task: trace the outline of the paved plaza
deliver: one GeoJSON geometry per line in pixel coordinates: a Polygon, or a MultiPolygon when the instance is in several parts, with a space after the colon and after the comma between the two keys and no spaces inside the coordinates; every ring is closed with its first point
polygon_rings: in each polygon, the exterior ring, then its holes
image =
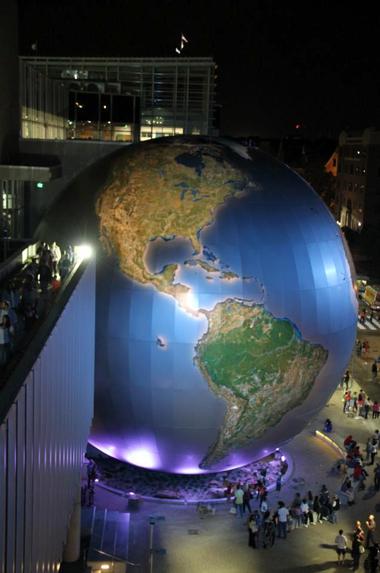
{"type": "MultiPolygon", "coordinates": [[[[255,549],[249,548],[246,520],[229,513],[231,504],[224,502],[216,505],[215,515],[201,519],[194,505],[142,501],[136,510],[131,512],[131,520],[129,544],[129,559],[137,565],[130,565],[127,571],[166,573],[243,573],[254,572],[311,573],[319,571],[329,572],[344,569],[337,565],[334,541],[339,529],[343,528],[350,541],[355,519],[360,519],[364,523],[369,513],[373,513],[380,518],[379,494],[373,491],[373,466],[369,466],[365,491],[358,493],[353,507],[343,506],[338,514],[338,524],[334,525],[327,522],[306,528],[302,527],[291,531],[286,541],[277,539],[272,549],[255,549]],[[153,544],[155,550],[152,568],[148,561],[149,551],[149,516],[161,516],[165,518],[154,525],[153,544]],[[165,554],[160,553],[159,549],[166,549],[165,554]]],[[[298,490],[303,495],[311,489],[314,495],[319,494],[322,484],[326,484],[332,496],[340,489],[343,478],[331,470],[340,456],[336,449],[315,435],[315,430],[322,430],[324,420],[329,417],[333,423],[333,432],[331,436],[336,443],[342,444],[346,434],[352,434],[363,450],[368,437],[379,427],[378,421],[343,414],[342,389],[338,388],[327,405],[308,425],[302,432],[286,445],[283,451],[293,459],[293,470],[281,492],[269,492],[269,508],[275,510],[279,498],[289,504],[298,490]]],[[[372,337],[370,353],[366,357],[353,359],[354,377],[353,390],[359,391],[362,386],[373,399],[380,396],[380,380],[372,382],[370,367],[379,343],[378,338],[372,337]]],[[[129,511],[127,499],[97,487],[95,497],[95,506],[120,511],[129,511]]],[[[364,555],[361,559],[359,570],[363,570],[364,555]]],[[[345,568],[349,570],[350,560],[345,568]]],[[[258,502],[253,502],[256,509],[258,502]]]]}

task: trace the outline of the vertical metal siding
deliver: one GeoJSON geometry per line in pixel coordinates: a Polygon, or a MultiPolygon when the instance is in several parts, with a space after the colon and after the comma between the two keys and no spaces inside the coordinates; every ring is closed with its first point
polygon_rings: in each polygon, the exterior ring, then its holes
{"type": "Polygon", "coordinates": [[[4,422],[0,427],[0,573],[54,573],[61,559],[70,517],[79,488],[82,457],[85,450],[93,413],[94,348],[95,324],[95,264],[89,264],[36,361],[4,422]]]}

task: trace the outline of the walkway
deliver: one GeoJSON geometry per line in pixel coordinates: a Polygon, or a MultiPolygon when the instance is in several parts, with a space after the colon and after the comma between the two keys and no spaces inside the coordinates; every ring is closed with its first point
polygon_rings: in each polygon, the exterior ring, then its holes
{"type": "MultiPolygon", "coordinates": [[[[341,527],[349,534],[356,519],[361,519],[363,524],[369,512],[377,513],[380,508],[378,504],[380,497],[369,487],[358,495],[357,503],[351,507],[343,507],[340,512],[338,525],[326,523],[295,530],[289,534],[287,541],[278,540],[272,549],[253,550],[246,545],[248,537],[244,520],[229,513],[229,504],[217,505],[216,515],[201,519],[193,506],[164,504],[157,502],[142,502],[139,508],[131,513],[130,546],[129,559],[141,566],[130,567],[129,571],[143,572],[150,571],[148,561],[149,517],[153,515],[163,516],[166,520],[157,522],[154,533],[154,546],[156,550],[164,548],[167,554],[154,553],[153,571],[157,573],[250,573],[254,572],[311,573],[319,571],[337,571],[336,554],[332,547],[337,531],[341,527]]],[[[304,495],[310,488],[316,495],[324,482],[332,494],[339,490],[341,479],[330,471],[339,456],[335,450],[315,436],[315,430],[322,429],[324,420],[328,417],[333,421],[334,429],[332,436],[340,444],[349,432],[363,447],[368,437],[377,427],[376,421],[349,417],[342,412],[342,390],[338,389],[325,407],[305,429],[284,448],[292,457],[294,462],[294,472],[281,492],[269,493],[270,508],[275,508],[279,499],[290,502],[297,491],[304,495]]],[[[95,502],[98,507],[106,507],[111,510],[129,511],[126,498],[96,488],[95,502]]],[[[371,486],[373,479],[373,470],[370,465],[367,486],[371,486]]],[[[355,381],[352,388],[357,391],[361,388],[355,381]]],[[[366,381],[367,385],[375,386],[372,382],[366,381]]]]}

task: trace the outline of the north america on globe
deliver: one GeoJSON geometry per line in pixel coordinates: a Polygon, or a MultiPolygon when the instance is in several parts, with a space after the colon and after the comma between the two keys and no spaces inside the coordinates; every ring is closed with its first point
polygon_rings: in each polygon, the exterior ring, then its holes
{"type": "MultiPolygon", "coordinates": [[[[230,200],[241,201],[249,192],[266,193],[262,188],[229,161],[224,147],[215,142],[191,143],[173,141],[169,144],[158,143],[129,153],[128,162],[116,159],[109,182],[98,196],[96,204],[101,242],[108,253],[116,255],[120,269],[124,276],[138,284],[153,287],[155,291],[173,299],[179,310],[193,318],[206,321],[207,329],[192,345],[193,363],[200,371],[211,392],[225,403],[225,414],[214,441],[208,444],[208,452],[198,461],[199,469],[208,470],[232,452],[248,446],[281,420],[286,413],[301,404],[308,396],[316,379],[328,358],[328,349],[303,337],[301,327],[286,317],[276,317],[265,306],[265,285],[254,275],[244,276],[236,269],[225,263],[202,239],[205,230],[212,227],[220,210],[228,207],[230,200]],[[152,247],[159,245],[162,252],[179,240],[191,247],[191,255],[168,262],[158,269],[151,268],[150,257],[152,247]],[[209,282],[221,285],[219,297],[207,308],[200,302],[194,287],[188,279],[189,273],[195,273],[209,282]],[[255,300],[245,296],[238,297],[224,293],[222,286],[235,283],[254,286],[259,295],[255,300]]],[[[163,335],[152,332],[154,346],[165,350],[168,343],[163,335]]]]}

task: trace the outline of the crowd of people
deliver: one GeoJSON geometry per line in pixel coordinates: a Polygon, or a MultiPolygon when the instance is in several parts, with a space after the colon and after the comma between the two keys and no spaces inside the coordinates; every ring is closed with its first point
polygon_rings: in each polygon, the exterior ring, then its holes
{"type": "MultiPolygon", "coordinates": [[[[233,492],[234,509],[230,511],[240,517],[247,517],[248,545],[254,549],[271,547],[276,539],[286,539],[289,533],[298,528],[327,523],[336,524],[341,506],[352,506],[356,504],[358,492],[367,488],[367,482],[371,481],[370,486],[375,492],[380,491],[380,463],[375,463],[380,444],[380,432],[376,429],[368,438],[366,444],[361,447],[351,434],[346,436],[343,443],[345,455],[333,468],[343,479],[335,494],[331,495],[324,484],[316,496],[309,490],[306,495],[296,493],[290,505],[278,500],[270,507],[269,494],[260,482],[253,487],[248,484],[238,484],[233,492]]],[[[363,526],[359,520],[355,522],[351,532],[347,536],[341,528],[334,536],[338,566],[351,564],[352,570],[358,570],[363,555],[366,570],[374,573],[378,570],[380,549],[375,537],[376,523],[375,516],[370,513],[363,526]],[[350,554],[350,563],[345,559],[350,554]]],[[[347,370],[341,386],[346,387],[343,412],[347,413],[351,411],[365,418],[378,419],[377,401],[371,402],[362,388],[358,393],[349,389],[350,374],[347,370]]],[[[333,429],[331,419],[326,419],[324,426],[325,432],[331,433],[333,429]]]]}
{"type": "Polygon", "coordinates": [[[46,243],[40,244],[34,257],[25,265],[0,288],[0,366],[6,365],[13,351],[25,333],[31,330],[38,318],[43,317],[47,312],[51,298],[51,294],[58,290],[73,266],[75,257],[73,248],[69,246],[63,253],[57,243],[53,242],[50,246],[46,243]]]}
{"type": "MultiPolygon", "coordinates": [[[[380,403],[377,401],[370,398],[363,389],[358,392],[352,390],[349,386],[351,377],[349,371],[347,370],[343,378],[342,385],[345,390],[343,396],[343,413],[351,415],[356,415],[368,419],[369,415],[373,419],[377,419],[380,414],[380,403]]],[[[376,367],[376,377],[377,375],[377,365],[376,367]]]]}
{"type": "Polygon", "coordinates": [[[234,494],[234,504],[232,508],[232,512],[243,518],[247,513],[248,543],[252,548],[265,548],[270,547],[274,544],[276,537],[286,539],[289,532],[301,527],[307,528],[311,525],[322,524],[326,522],[336,523],[338,513],[340,509],[340,500],[338,495],[330,495],[326,485],[322,485],[321,489],[316,496],[310,489],[305,497],[297,492],[288,507],[283,501],[278,501],[276,507],[271,509],[267,491],[263,488],[258,487],[252,488],[248,485],[237,484],[234,494]]]}

